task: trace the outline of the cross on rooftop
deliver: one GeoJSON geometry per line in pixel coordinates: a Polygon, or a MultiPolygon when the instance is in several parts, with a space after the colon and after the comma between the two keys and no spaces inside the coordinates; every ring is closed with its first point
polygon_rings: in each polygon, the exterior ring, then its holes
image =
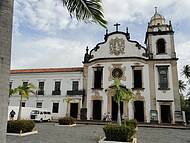
{"type": "Polygon", "coordinates": [[[157,13],[158,7],[155,7],[155,13],[157,13]]]}
{"type": "Polygon", "coordinates": [[[118,27],[121,25],[118,23],[114,24],[115,28],[116,26],[116,31],[118,31],[118,27]]]}

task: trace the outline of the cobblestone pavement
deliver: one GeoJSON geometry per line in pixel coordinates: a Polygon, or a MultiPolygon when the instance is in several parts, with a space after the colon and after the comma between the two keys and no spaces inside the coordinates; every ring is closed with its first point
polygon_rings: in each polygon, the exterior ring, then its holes
{"type": "Polygon", "coordinates": [[[190,143],[190,130],[173,129],[161,128],[138,128],[138,134],[137,132],[138,138],[138,143],[190,143]]]}
{"type": "MultiPolygon", "coordinates": [[[[104,135],[102,128],[104,126],[98,125],[78,125],[75,127],[60,127],[56,126],[55,127],[53,123],[36,123],[39,133],[35,135],[32,135],[24,137],[7,136],[7,143],[96,143],[97,138],[104,135]]],[[[138,143],[190,143],[190,130],[169,129],[157,128],[139,128],[138,133],[138,143]]]]}

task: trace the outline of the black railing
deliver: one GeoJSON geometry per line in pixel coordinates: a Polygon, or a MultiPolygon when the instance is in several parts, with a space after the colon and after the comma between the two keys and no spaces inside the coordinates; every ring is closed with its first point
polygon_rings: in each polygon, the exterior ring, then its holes
{"type": "Polygon", "coordinates": [[[83,95],[83,90],[67,90],[67,95],[83,95]]]}
{"type": "Polygon", "coordinates": [[[61,95],[61,91],[59,90],[54,90],[53,92],[52,90],[52,95],[61,95]]]}
{"type": "Polygon", "coordinates": [[[44,95],[44,91],[42,90],[40,90],[36,93],[39,95],[44,95]]]}

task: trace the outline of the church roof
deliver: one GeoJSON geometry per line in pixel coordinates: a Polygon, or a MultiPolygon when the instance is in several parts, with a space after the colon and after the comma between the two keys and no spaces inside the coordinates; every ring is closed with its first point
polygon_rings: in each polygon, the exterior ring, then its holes
{"type": "Polygon", "coordinates": [[[71,68],[48,68],[34,69],[19,69],[11,70],[11,74],[26,73],[43,73],[58,72],[82,72],[83,71],[83,67],[75,67],[71,68]]]}

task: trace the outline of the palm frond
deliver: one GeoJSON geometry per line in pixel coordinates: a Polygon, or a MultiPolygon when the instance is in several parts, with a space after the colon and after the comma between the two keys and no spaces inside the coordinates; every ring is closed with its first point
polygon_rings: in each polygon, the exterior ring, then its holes
{"type": "Polygon", "coordinates": [[[120,85],[120,80],[117,78],[115,78],[114,81],[114,87],[116,94],[114,97],[114,99],[116,102],[117,103],[121,102],[122,101],[126,101],[129,102],[132,98],[133,100],[133,95],[134,95],[132,91],[129,89],[125,88],[121,86],[120,85]]]}
{"type": "Polygon", "coordinates": [[[181,93],[186,90],[186,85],[184,81],[180,80],[179,81],[179,90],[181,93]]]}
{"type": "Polygon", "coordinates": [[[13,90],[12,94],[20,94],[18,95],[22,96],[22,98],[27,98],[28,100],[30,93],[35,94],[35,86],[31,83],[24,85],[21,86],[21,85],[14,89],[13,90]]]}
{"type": "Polygon", "coordinates": [[[71,16],[73,16],[77,18],[77,20],[84,20],[86,22],[94,22],[99,24],[105,28],[106,28],[107,22],[104,17],[103,12],[101,0],[61,0],[63,1],[63,5],[67,8],[71,16]]]}
{"type": "Polygon", "coordinates": [[[189,65],[185,65],[182,70],[181,74],[185,76],[185,78],[189,79],[190,77],[190,66],[189,65]]]}

